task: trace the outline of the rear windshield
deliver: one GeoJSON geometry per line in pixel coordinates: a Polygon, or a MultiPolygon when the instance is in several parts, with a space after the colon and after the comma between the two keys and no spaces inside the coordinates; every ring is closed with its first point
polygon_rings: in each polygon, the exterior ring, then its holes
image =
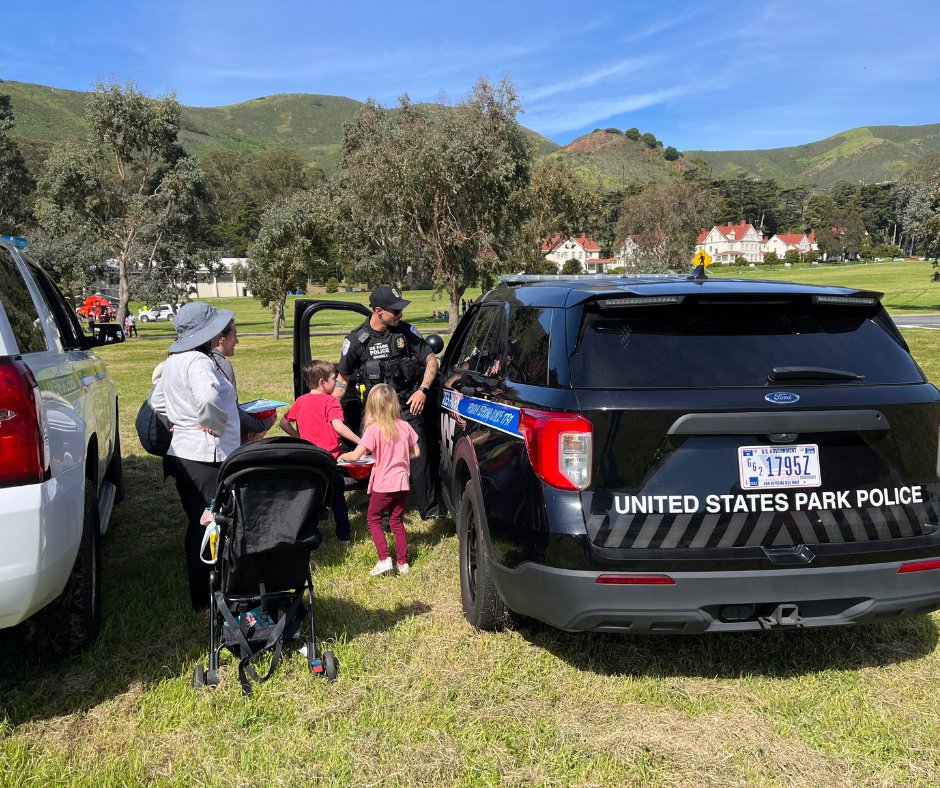
{"type": "Polygon", "coordinates": [[[864,375],[864,384],[898,384],[921,383],[925,379],[909,354],[867,314],[821,307],[785,307],[736,304],[724,306],[685,304],[674,306],[596,311],[592,306],[585,310],[576,350],[570,360],[572,384],[579,388],[682,388],[764,386],[774,367],[820,367],[864,375]]]}

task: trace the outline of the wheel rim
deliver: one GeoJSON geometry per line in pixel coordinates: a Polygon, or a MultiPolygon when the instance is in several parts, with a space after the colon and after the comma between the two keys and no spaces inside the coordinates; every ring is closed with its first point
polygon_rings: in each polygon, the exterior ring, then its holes
{"type": "Polygon", "coordinates": [[[470,602],[475,605],[476,597],[476,588],[478,568],[478,550],[476,520],[474,508],[470,503],[464,518],[466,525],[466,564],[468,595],[470,602]]]}

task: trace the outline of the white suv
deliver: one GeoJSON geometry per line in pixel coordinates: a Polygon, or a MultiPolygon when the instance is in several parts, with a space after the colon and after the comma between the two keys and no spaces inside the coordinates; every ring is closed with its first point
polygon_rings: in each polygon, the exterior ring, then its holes
{"type": "Polygon", "coordinates": [[[59,655],[74,653],[87,647],[97,638],[101,619],[100,590],[100,536],[105,532],[114,503],[122,497],[123,489],[116,389],[102,361],[90,350],[91,346],[125,340],[121,327],[110,323],[97,326],[94,338],[85,337],[73,311],[46,274],[26,256],[24,240],[0,236],[0,545],[0,628],[8,628],[33,616],[45,653],[59,655]]]}
{"type": "Polygon", "coordinates": [[[161,304],[139,312],[138,319],[144,323],[152,321],[156,322],[162,319],[172,321],[175,316],[175,311],[172,305],[168,304],[161,304]]]}

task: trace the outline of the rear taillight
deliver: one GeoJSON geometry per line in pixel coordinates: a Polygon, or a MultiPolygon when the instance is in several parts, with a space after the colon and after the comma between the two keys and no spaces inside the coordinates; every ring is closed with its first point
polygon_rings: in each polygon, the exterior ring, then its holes
{"type": "Polygon", "coordinates": [[[33,374],[20,359],[1,359],[0,364],[0,487],[41,482],[46,478],[47,463],[40,393],[33,374]]]}
{"type": "Polygon", "coordinates": [[[585,489],[590,485],[592,458],[592,423],[578,414],[556,413],[524,409],[520,413],[520,430],[524,437],[529,458],[535,472],[541,480],[554,487],[565,490],[585,489]]]}

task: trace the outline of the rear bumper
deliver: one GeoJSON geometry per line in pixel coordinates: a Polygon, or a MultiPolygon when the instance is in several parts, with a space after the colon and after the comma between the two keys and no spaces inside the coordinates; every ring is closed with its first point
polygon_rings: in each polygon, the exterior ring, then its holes
{"type": "Polygon", "coordinates": [[[504,601],[515,612],[535,618],[562,629],[584,631],[614,631],[657,634],[692,634],[710,631],[743,631],[794,625],[773,621],[773,613],[781,605],[796,605],[799,612],[798,627],[834,626],[888,620],[940,609],[940,570],[896,574],[899,562],[832,568],[726,572],[670,572],[674,585],[601,585],[595,581],[604,572],[563,570],[529,562],[511,569],[491,561],[492,576],[504,601]]]}
{"type": "Polygon", "coordinates": [[[74,564],[82,534],[84,503],[83,465],[76,465],[43,483],[0,489],[0,544],[4,545],[0,559],[0,629],[16,625],[56,598],[64,588],[74,564]]]}

